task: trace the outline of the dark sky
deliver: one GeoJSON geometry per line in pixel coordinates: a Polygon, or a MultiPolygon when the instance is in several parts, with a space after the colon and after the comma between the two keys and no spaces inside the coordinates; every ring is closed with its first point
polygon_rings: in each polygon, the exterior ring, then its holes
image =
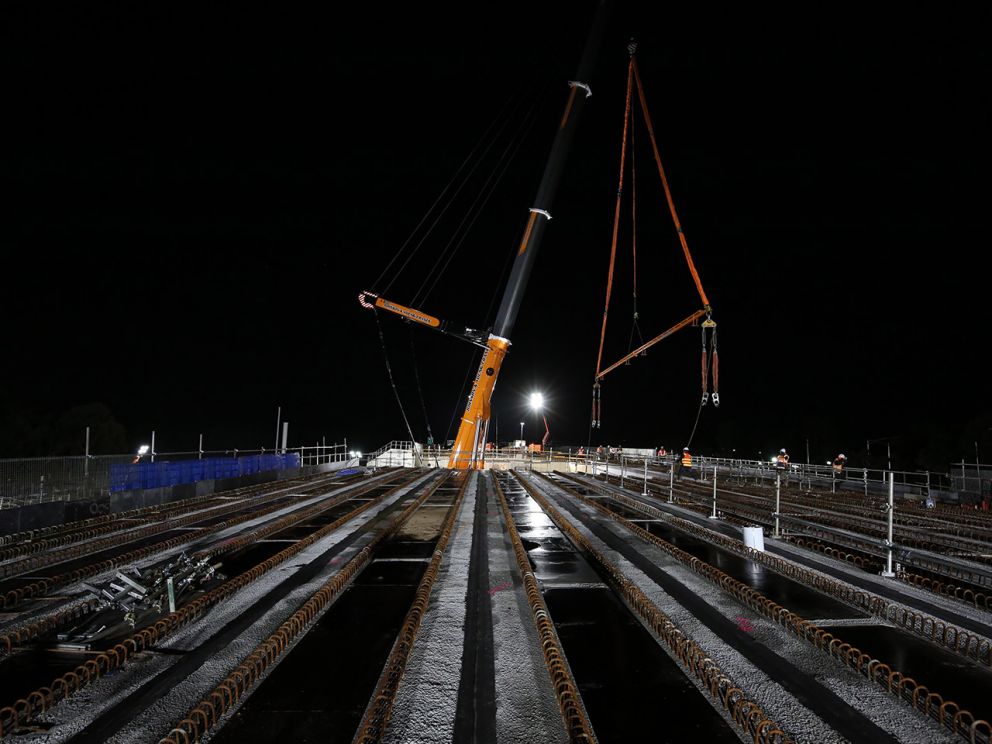
{"type": "MultiPolygon", "coordinates": [[[[109,406],[136,444],[155,428],[159,450],[191,449],[202,431],[208,448],[269,446],[279,405],[290,422],[290,443],[343,440],[367,451],[407,434],[388,381],[373,316],[357,305],[393,256],[421,245],[385,295],[406,303],[434,281],[434,262],[448,266],[420,307],[442,318],[485,329],[521,235],[593,14],[594,3],[410,4],[400,11],[370,2],[342,13],[299,6],[101,4],[95,7],[12,2],[4,5],[0,47],[4,76],[3,220],[3,406],[39,417],[95,400],[109,406]],[[464,162],[477,168],[432,231],[414,231],[464,162]],[[486,156],[472,152],[493,126],[501,135],[486,156]],[[498,185],[483,199],[483,183],[496,172],[498,185]],[[494,157],[514,154],[504,173],[494,157]]],[[[722,407],[702,410],[695,449],[752,456],[785,446],[800,460],[808,438],[815,459],[863,452],[868,438],[893,437],[893,454],[908,466],[928,456],[944,463],[992,446],[988,383],[989,52],[987,11],[865,15],[865,9],[789,15],[617,3],[579,128],[493,402],[500,437],[541,434],[523,399],[536,388],[548,395],[553,440],[585,444],[616,193],[628,40],[633,35],[658,143],[688,240],[719,323],[722,407]]],[[[602,443],[681,447],[691,432],[699,401],[699,330],[685,330],[604,381],[602,443]]],[[[639,326],[649,338],[699,307],[641,130],[637,137],[639,326]]],[[[415,368],[434,436],[441,440],[465,398],[460,386],[475,363],[471,346],[383,316],[383,331],[404,405],[417,437],[425,436],[415,368]]],[[[632,317],[629,243],[620,252],[606,356],[627,350],[632,317]]]]}

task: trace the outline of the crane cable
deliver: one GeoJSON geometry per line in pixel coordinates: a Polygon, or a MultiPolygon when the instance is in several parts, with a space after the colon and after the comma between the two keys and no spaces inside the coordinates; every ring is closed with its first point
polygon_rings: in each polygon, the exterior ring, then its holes
{"type": "Polygon", "coordinates": [[[427,435],[427,440],[426,444],[431,447],[434,443],[434,440],[427,412],[421,385],[416,358],[416,352],[414,342],[414,334],[413,327],[411,324],[410,331],[410,342],[414,377],[425,422],[427,435]]]}
{"type": "MultiPolygon", "coordinates": [[[[632,260],[633,266],[633,288],[632,292],[633,306],[633,314],[631,330],[628,345],[628,355],[634,347],[633,342],[635,331],[639,340],[639,346],[643,346],[644,339],[639,326],[639,314],[637,308],[637,260],[636,245],[637,239],[636,216],[636,187],[637,183],[636,174],[636,163],[634,154],[636,150],[635,143],[635,129],[632,125],[630,132],[631,148],[631,222],[632,226],[631,233],[632,260]]],[[[646,356],[646,349],[641,352],[640,356],[646,356]]],[[[629,366],[630,359],[625,364],[629,366]]]]}
{"type": "Polygon", "coordinates": [[[440,206],[440,213],[435,215],[430,225],[385,286],[384,291],[388,291],[410,261],[419,250],[442,216],[451,206],[455,198],[465,186],[469,178],[479,166],[482,158],[492,146],[505,123],[505,113],[512,99],[507,100],[502,111],[496,116],[465,158],[447,184],[384,268],[377,279],[370,285],[375,290],[386,277],[395,263],[399,260],[420,230],[440,206]]]}
{"type": "Polygon", "coordinates": [[[599,349],[597,355],[596,372],[593,388],[592,415],[592,428],[601,428],[600,388],[599,378],[602,367],[602,360],[613,281],[616,256],[617,240],[626,167],[627,146],[632,97],[632,81],[633,67],[629,66],[620,162],[619,181],[617,190],[608,275],[599,349]]]}
{"type": "Polygon", "coordinates": [[[378,311],[373,308],[384,359],[388,377],[401,413],[403,420],[412,443],[416,442],[395,383],[390,364],[381,323],[379,319],[378,311]]]}
{"type": "Polygon", "coordinates": [[[622,201],[624,179],[626,168],[626,159],[632,95],[632,88],[631,84],[633,67],[629,65],[628,72],[628,79],[620,162],[619,182],[617,190],[608,275],[599,349],[597,357],[596,370],[596,380],[598,381],[602,367],[602,360],[609,307],[611,298],[617,247],[617,239],[622,201]]]}

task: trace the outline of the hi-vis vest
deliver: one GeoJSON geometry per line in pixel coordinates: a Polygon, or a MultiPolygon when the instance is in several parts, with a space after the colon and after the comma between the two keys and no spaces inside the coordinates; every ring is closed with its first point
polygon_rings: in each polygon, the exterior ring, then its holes
{"type": "Polygon", "coordinates": [[[683,467],[691,467],[692,461],[691,454],[687,451],[683,451],[682,458],[681,462],[683,467]]]}
{"type": "Polygon", "coordinates": [[[777,457],[776,467],[780,468],[784,468],[788,465],[789,459],[787,455],[779,454],[777,457]]]}
{"type": "Polygon", "coordinates": [[[844,460],[837,458],[833,463],[833,470],[838,473],[842,472],[844,467],[844,460]]]}

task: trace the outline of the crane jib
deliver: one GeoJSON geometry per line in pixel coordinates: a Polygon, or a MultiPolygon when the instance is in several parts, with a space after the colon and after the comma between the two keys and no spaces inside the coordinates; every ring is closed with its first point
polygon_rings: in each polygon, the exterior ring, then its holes
{"type": "Polygon", "coordinates": [[[382,298],[377,298],[375,305],[383,309],[402,316],[411,320],[428,326],[437,328],[441,325],[441,321],[437,318],[416,310],[389,301],[382,298]]]}

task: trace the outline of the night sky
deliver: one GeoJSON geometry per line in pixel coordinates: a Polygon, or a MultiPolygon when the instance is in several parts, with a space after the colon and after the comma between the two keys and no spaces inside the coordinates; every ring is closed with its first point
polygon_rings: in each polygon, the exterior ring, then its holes
{"type": "MultiPolygon", "coordinates": [[[[457,323],[484,329],[492,322],[593,16],[594,3],[413,4],[401,10],[369,2],[342,15],[304,5],[49,5],[11,1],[2,10],[0,57],[4,70],[3,215],[0,236],[4,259],[0,457],[82,451],[80,406],[97,403],[120,424],[127,450],[156,433],[158,451],[193,450],[202,431],[207,449],[273,445],[277,405],[290,423],[290,444],[343,441],[366,451],[408,435],[388,381],[374,316],[357,305],[357,292],[367,289],[457,323]],[[401,273],[376,280],[398,250],[402,263],[419,246],[401,273]],[[452,202],[430,231],[431,207],[452,202]],[[475,168],[459,191],[456,172],[475,168]]],[[[859,465],[872,438],[873,463],[890,443],[896,466],[941,468],[962,458],[992,459],[992,412],[988,390],[989,56],[987,11],[878,15],[812,8],[795,15],[617,3],[596,71],[493,402],[498,437],[539,439],[544,429],[525,407],[525,395],[540,389],[549,399],[548,421],[555,445],[586,444],[616,192],[627,62],[626,41],[633,35],[660,151],[689,244],[719,324],[722,406],[703,409],[692,447],[698,452],[753,457],[787,447],[795,460],[826,460],[843,450],[859,465]]],[[[693,427],[699,402],[699,329],[684,330],[603,382],[603,428],[590,443],[683,447],[693,427]]],[[[466,343],[380,315],[389,357],[414,435],[426,437],[418,384],[435,439],[452,438],[476,352],[466,343]]],[[[700,306],[657,181],[643,127],[636,131],[639,328],[651,338],[700,306]]],[[[605,357],[616,358],[628,349],[632,321],[629,219],[625,215],[605,357]]]]}

